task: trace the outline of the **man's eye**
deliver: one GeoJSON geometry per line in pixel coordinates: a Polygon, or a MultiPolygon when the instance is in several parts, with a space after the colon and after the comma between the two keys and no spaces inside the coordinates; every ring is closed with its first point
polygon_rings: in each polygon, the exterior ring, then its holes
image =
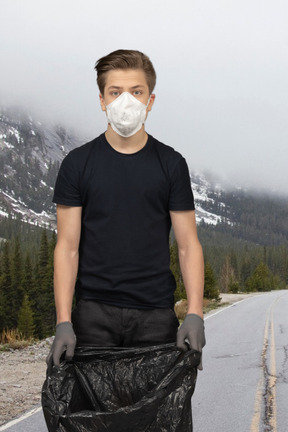
{"type": "Polygon", "coordinates": [[[116,91],[112,91],[114,92],[111,92],[111,95],[116,97],[120,95],[120,92],[116,91]]]}
{"type": "Polygon", "coordinates": [[[143,93],[139,90],[136,90],[136,92],[135,90],[133,94],[136,96],[140,95],[143,93]]]}

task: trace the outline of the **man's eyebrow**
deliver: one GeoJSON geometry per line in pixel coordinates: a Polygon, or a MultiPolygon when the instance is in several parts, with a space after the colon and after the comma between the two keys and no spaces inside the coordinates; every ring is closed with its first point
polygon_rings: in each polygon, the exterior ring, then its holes
{"type": "Polygon", "coordinates": [[[122,87],[117,86],[113,85],[111,86],[109,86],[108,89],[113,89],[111,88],[116,89],[121,89],[122,87]]]}
{"type": "MultiPolygon", "coordinates": [[[[112,85],[108,87],[108,90],[112,89],[116,89],[119,90],[124,88],[120,86],[118,86],[112,85]]],[[[140,84],[138,85],[132,86],[131,89],[142,88],[146,87],[145,86],[140,84]]]]}

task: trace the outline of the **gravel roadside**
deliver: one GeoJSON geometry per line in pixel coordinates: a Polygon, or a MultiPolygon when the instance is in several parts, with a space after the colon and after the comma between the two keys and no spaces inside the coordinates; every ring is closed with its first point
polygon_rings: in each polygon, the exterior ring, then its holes
{"type": "MultiPolygon", "coordinates": [[[[36,344],[20,350],[12,350],[4,352],[0,352],[0,426],[18,417],[22,414],[40,405],[41,401],[41,389],[45,379],[46,369],[46,364],[45,360],[52,342],[54,338],[48,338],[36,344]]],[[[221,303],[224,303],[223,307],[258,294],[257,292],[252,294],[221,294],[221,303]]],[[[207,315],[215,313],[214,309],[207,315]]]]}
{"type": "Polygon", "coordinates": [[[29,410],[38,406],[41,402],[41,389],[45,378],[46,370],[46,364],[45,360],[49,350],[53,338],[48,338],[36,344],[20,350],[11,350],[0,353],[0,425],[10,421],[29,410]]]}
{"type": "Polygon", "coordinates": [[[221,298],[219,307],[217,309],[213,309],[204,315],[207,317],[216,313],[220,310],[225,308],[237,302],[253,297],[257,295],[261,295],[264,294],[260,292],[256,292],[254,293],[247,293],[249,294],[244,293],[240,293],[234,294],[222,293],[220,294],[220,298],[221,298]]]}

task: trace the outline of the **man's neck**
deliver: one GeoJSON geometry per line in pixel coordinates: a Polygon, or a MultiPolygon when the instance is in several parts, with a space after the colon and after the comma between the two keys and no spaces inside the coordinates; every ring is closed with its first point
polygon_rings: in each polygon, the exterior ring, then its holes
{"type": "Polygon", "coordinates": [[[130,137],[126,138],[119,135],[115,132],[109,124],[105,135],[108,142],[111,146],[113,148],[117,151],[121,153],[130,154],[135,153],[142,149],[146,145],[148,137],[147,133],[145,131],[144,126],[134,135],[130,137]]]}

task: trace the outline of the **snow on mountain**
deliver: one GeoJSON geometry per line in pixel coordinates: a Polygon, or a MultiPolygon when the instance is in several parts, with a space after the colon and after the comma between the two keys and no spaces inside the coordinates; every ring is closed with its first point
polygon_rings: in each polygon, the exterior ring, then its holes
{"type": "Polygon", "coordinates": [[[224,217],[222,213],[227,213],[227,205],[221,201],[221,193],[223,192],[223,188],[219,184],[215,184],[207,180],[203,174],[196,173],[191,175],[191,181],[195,204],[196,221],[199,223],[203,222],[207,224],[216,225],[223,222],[229,225],[233,225],[229,217],[224,217]]]}
{"type": "Polygon", "coordinates": [[[37,213],[31,209],[28,208],[26,204],[21,201],[21,199],[15,199],[10,195],[0,189],[0,216],[8,217],[10,216],[14,219],[20,218],[24,222],[44,227],[51,229],[56,229],[56,219],[54,214],[48,213],[44,210],[40,213],[37,213]]]}

